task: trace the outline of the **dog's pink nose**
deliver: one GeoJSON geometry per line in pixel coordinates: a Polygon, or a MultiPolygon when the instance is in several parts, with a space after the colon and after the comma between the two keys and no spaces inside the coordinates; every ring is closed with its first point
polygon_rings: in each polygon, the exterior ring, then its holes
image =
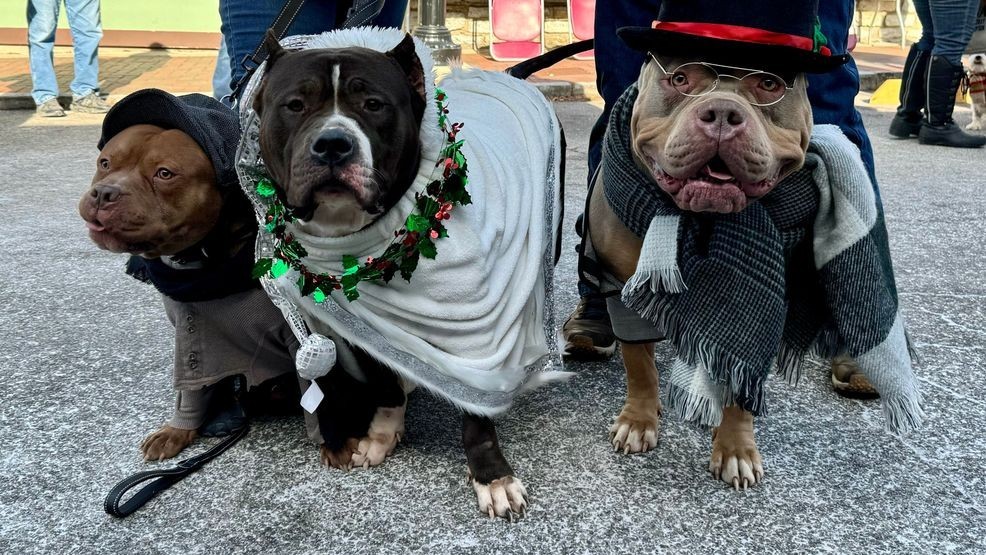
{"type": "Polygon", "coordinates": [[[733,101],[724,99],[716,99],[705,103],[696,109],[696,126],[710,138],[720,141],[725,141],[733,138],[745,129],[747,124],[745,116],[739,104],[733,101]]]}

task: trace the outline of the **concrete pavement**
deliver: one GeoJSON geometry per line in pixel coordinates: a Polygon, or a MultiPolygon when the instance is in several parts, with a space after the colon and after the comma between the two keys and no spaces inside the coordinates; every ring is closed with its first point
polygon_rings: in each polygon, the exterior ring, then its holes
{"type": "MultiPolygon", "coordinates": [[[[74,206],[90,179],[95,160],[98,116],[69,126],[30,117],[30,112],[0,112],[0,253],[0,345],[0,553],[30,553],[561,553],[983,553],[986,534],[986,438],[986,269],[982,220],[986,205],[982,189],[986,152],[923,146],[886,137],[889,114],[866,111],[865,118],[873,140],[904,313],[923,360],[918,370],[929,416],[924,430],[902,439],[885,434],[878,403],[846,400],[832,394],[824,367],[808,373],[796,388],[774,380],[768,385],[771,414],[756,424],[767,475],[762,486],[737,494],[708,477],[709,433],[669,418],[663,421],[658,449],[640,456],[613,454],[605,430],[621,406],[624,384],[620,360],[569,366],[578,376],[525,397],[499,424],[505,453],[532,494],[528,518],[512,524],[482,518],[466,480],[456,411],[423,392],[412,395],[405,439],[389,461],[375,470],[344,473],[319,467],[316,449],[305,440],[300,417],[259,420],[241,443],[124,521],[103,514],[102,497],[123,476],[160,465],[141,462],[137,445],[171,413],[171,330],[156,292],[123,274],[124,257],[101,252],[90,243],[74,206]]],[[[564,256],[557,269],[559,324],[575,304],[572,219],[582,210],[587,132],[599,109],[585,103],[558,103],[570,144],[564,256]]],[[[667,369],[671,354],[664,346],[658,348],[658,366],[667,369]]]]}

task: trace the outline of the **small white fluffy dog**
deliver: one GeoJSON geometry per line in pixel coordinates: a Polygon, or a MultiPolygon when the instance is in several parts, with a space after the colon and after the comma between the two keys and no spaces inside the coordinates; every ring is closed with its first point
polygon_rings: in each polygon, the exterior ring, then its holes
{"type": "Polygon", "coordinates": [[[986,53],[978,53],[969,57],[969,74],[970,89],[969,91],[973,116],[972,122],[966,126],[966,129],[973,130],[981,130],[986,128],[986,53]]]}

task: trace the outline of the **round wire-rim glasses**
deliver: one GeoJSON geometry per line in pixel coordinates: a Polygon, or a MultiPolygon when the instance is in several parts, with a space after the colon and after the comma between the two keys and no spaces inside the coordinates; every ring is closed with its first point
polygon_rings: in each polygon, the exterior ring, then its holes
{"type": "Polygon", "coordinates": [[[669,71],[664,67],[653,52],[647,52],[667,78],[668,82],[676,91],[685,96],[694,97],[704,96],[716,90],[722,78],[729,78],[739,81],[741,85],[752,94],[751,104],[762,107],[771,106],[781,101],[789,90],[794,88],[778,75],[763,70],[703,62],[686,62],[669,71]],[[747,72],[740,76],[719,72],[716,68],[747,72]],[[696,85],[702,87],[697,93],[693,89],[696,85]],[[710,80],[710,84],[702,83],[710,80]]]}

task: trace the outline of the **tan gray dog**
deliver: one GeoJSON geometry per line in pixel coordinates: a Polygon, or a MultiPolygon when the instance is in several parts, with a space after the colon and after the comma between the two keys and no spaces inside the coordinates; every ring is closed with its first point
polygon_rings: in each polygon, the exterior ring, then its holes
{"type": "MultiPolygon", "coordinates": [[[[711,213],[723,216],[693,217],[699,228],[718,219],[728,221],[768,194],[804,164],[813,127],[803,72],[825,72],[846,61],[817,43],[813,2],[776,3],[776,21],[748,21],[749,13],[764,14],[772,10],[711,2],[671,2],[666,2],[652,28],[624,28],[619,34],[630,46],[649,54],[638,81],[613,108],[600,170],[594,178],[587,204],[583,251],[590,264],[579,264],[583,276],[600,282],[622,350],[627,376],[627,399],[610,430],[612,445],[626,453],[644,452],[656,447],[662,406],[653,342],[667,336],[669,321],[639,325],[639,315],[627,308],[618,293],[640,268],[645,229],[649,237],[655,225],[632,231],[626,222],[635,214],[618,213],[623,179],[637,171],[649,182],[638,186],[659,188],[682,213],[711,213]]],[[[713,428],[710,470],[715,477],[738,488],[761,482],[764,467],[754,439],[753,413],[734,402],[721,407],[721,420],[713,428]]],[[[676,268],[655,279],[670,292],[687,289],[691,283],[682,283],[679,289],[667,284],[682,280],[676,268]]],[[[676,228],[670,228],[670,255],[673,260],[676,228]]],[[[677,412],[689,420],[699,411],[692,408],[677,412]]],[[[625,212],[638,211],[637,201],[626,203],[625,212]]],[[[705,409],[718,415],[718,408],[705,409]]]]}

